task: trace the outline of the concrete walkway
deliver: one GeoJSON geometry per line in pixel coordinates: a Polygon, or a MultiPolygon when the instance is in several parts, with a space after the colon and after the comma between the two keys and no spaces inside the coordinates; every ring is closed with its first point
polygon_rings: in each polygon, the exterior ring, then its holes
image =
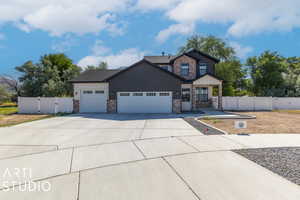
{"type": "Polygon", "coordinates": [[[0,199],[61,200],[91,200],[95,199],[116,200],[154,200],[179,200],[183,199],[202,200],[263,200],[268,199],[277,200],[300,200],[300,187],[235,153],[229,150],[247,148],[289,146],[300,146],[300,135],[262,135],[240,136],[231,135],[215,136],[204,136],[183,120],[175,115],[104,115],[77,115],[53,118],[24,124],[13,127],[0,129],[0,175],[3,175],[0,185],[0,199]],[[51,191],[30,191],[29,187],[32,182],[38,185],[51,184],[51,191]],[[7,171],[15,173],[15,168],[32,170],[30,174],[18,174],[12,173],[8,175],[7,171]]]}

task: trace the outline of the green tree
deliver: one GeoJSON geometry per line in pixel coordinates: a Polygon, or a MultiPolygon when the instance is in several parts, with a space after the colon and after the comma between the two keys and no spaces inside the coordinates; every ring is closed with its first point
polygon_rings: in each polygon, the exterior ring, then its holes
{"type": "Polygon", "coordinates": [[[218,77],[222,77],[222,79],[226,81],[223,84],[223,95],[225,96],[229,96],[244,95],[248,93],[243,90],[245,90],[246,82],[245,78],[247,73],[245,69],[242,69],[242,65],[240,61],[238,60],[232,60],[228,61],[221,62],[217,65],[216,69],[216,73],[218,77]]]}
{"type": "Polygon", "coordinates": [[[179,49],[179,53],[185,52],[191,49],[195,49],[208,54],[220,60],[220,62],[216,66],[216,75],[220,78],[224,80],[223,85],[223,95],[226,96],[243,95],[248,93],[245,92],[246,84],[247,83],[245,79],[247,74],[247,70],[243,69],[241,62],[237,59],[236,54],[234,50],[227,42],[222,39],[210,35],[206,36],[195,35],[189,38],[188,37],[186,44],[179,49]]]}
{"type": "Polygon", "coordinates": [[[300,96],[300,58],[298,57],[290,57],[285,59],[284,64],[287,72],[283,73],[283,77],[285,82],[286,94],[288,96],[300,96]]]}
{"type": "Polygon", "coordinates": [[[85,71],[90,70],[104,70],[108,68],[108,64],[105,62],[101,62],[98,66],[94,66],[90,65],[86,67],[85,71]]]}
{"type": "Polygon", "coordinates": [[[9,93],[5,87],[0,85],[0,102],[1,104],[6,101],[9,101],[11,97],[10,93],[9,93]]]}
{"type": "Polygon", "coordinates": [[[211,35],[207,36],[194,35],[187,39],[187,40],[186,44],[179,49],[179,53],[182,53],[187,51],[191,49],[195,49],[201,51],[221,60],[222,61],[230,60],[234,58],[235,58],[235,53],[234,49],[230,46],[222,39],[211,35]]]}
{"type": "Polygon", "coordinates": [[[265,51],[258,57],[254,56],[247,59],[246,65],[250,67],[250,72],[253,83],[253,93],[258,96],[285,96],[285,89],[284,85],[285,83],[283,75],[287,71],[286,67],[284,63],[285,59],[276,52],[265,51]]]}
{"type": "Polygon", "coordinates": [[[30,96],[34,97],[41,96],[50,96],[48,97],[57,96],[68,96],[72,95],[72,85],[68,82],[75,77],[81,72],[81,68],[73,64],[69,58],[63,54],[50,54],[42,57],[38,63],[34,64],[33,62],[29,61],[25,63],[21,66],[16,67],[16,70],[21,73],[19,80],[21,84],[21,96],[30,96]]]}

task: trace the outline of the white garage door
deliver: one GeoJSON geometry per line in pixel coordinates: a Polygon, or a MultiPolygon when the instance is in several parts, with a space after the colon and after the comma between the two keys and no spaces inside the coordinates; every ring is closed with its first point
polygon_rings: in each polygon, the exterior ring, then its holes
{"type": "Polygon", "coordinates": [[[121,113],[171,113],[172,111],[172,92],[119,92],[118,95],[117,104],[118,112],[121,113]]]}
{"type": "Polygon", "coordinates": [[[83,90],[82,92],[81,90],[80,105],[80,112],[83,113],[93,113],[106,112],[107,102],[107,96],[103,90],[83,90]]]}

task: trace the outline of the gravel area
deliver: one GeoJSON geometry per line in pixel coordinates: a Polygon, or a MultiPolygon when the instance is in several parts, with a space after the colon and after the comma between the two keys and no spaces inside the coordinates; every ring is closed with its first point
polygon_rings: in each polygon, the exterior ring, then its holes
{"type": "Polygon", "coordinates": [[[262,166],[287,179],[296,184],[300,185],[300,147],[285,147],[283,148],[269,148],[257,149],[253,149],[233,150],[237,153],[262,166]]]}
{"type": "Polygon", "coordinates": [[[223,135],[224,133],[218,130],[208,126],[193,118],[184,118],[185,121],[202,133],[202,134],[207,135],[223,135]]]}

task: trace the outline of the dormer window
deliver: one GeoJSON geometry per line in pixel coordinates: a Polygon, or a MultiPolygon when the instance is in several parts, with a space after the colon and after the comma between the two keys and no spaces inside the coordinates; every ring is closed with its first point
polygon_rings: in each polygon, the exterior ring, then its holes
{"type": "Polygon", "coordinates": [[[170,71],[171,73],[172,69],[170,65],[164,65],[162,66],[161,67],[161,68],[167,71],[170,71]]]}
{"type": "Polygon", "coordinates": [[[189,74],[189,64],[187,63],[182,63],[181,66],[181,71],[180,72],[181,76],[188,76],[189,74]]]}
{"type": "Polygon", "coordinates": [[[208,66],[207,63],[199,63],[199,72],[200,76],[207,74],[208,70],[208,66]]]}

